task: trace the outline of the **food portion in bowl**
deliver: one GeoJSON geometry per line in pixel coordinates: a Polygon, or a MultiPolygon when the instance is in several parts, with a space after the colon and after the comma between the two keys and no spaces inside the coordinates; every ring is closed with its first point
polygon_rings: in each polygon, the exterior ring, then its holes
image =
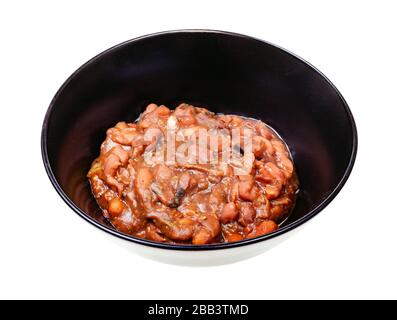
{"type": "Polygon", "coordinates": [[[275,231],[288,216],[294,205],[298,188],[298,181],[290,153],[287,146],[274,130],[259,120],[232,115],[217,114],[182,102],[174,111],[163,105],[150,104],[134,124],[121,122],[109,130],[100,150],[100,155],[93,163],[88,175],[93,193],[106,219],[120,232],[157,242],[200,245],[225,242],[233,242],[255,237],[275,231]]]}

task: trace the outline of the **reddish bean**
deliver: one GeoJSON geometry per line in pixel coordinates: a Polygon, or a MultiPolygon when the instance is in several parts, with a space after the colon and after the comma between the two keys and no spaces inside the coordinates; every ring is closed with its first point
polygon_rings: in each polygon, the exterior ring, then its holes
{"type": "Polygon", "coordinates": [[[233,233],[225,235],[225,238],[226,242],[235,242],[243,240],[244,238],[241,234],[237,233],[233,233]]]}
{"type": "Polygon", "coordinates": [[[195,124],[196,122],[195,115],[195,111],[193,107],[187,104],[181,104],[175,109],[175,113],[174,114],[177,118],[179,121],[180,125],[185,126],[190,126],[195,124]]]}
{"type": "Polygon", "coordinates": [[[104,174],[107,176],[113,176],[115,175],[116,171],[121,164],[120,160],[118,156],[114,154],[110,154],[105,158],[104,167],[104,174]]]}
{"type": "Polygon", "coordinates": [[[156,104],[152,103],[147,106],[145,112],[144,110],[144,114],[150,113],[156,110],[159,107],[156,104]]]}
{"type": "Polygon", "coordinates": [[[111,153],[117,156],[120,160],[120,162],[124,165],[128,162],[129,156],[128,152],[122,147],[120,146],[115,146],[111,151],[111,153]]]}
{"type": "Polygon", "coordinates": [[[170,115],[171,112],[170,111],[166,106],[162,105],[158,107],[156,111],[159,116],[164,116],[162,117],[170,115]]]}
{"type": "Polygon", "coordinates": [[[240,181],[238,187],[239,197],[244,200],[251,201],[255,200],[255,199],[258,195],[258,190],[256,186],[255,185],[255,181],[251,178],[253,177],[250,177],[246,180],[240,181]]]}
{"type": "Polygon", "coordinates": [[[237,219],[239,214],[238,209],[235,204],[234,202],[229,202],[231,203],[227,203],[223,208],[220,217],[220,221],[224,224],[229,223],[236,220],[237,219]]]}
{"type": "Polygon", "coordinates": [[[124,210],[124,205],[120,199],[118,198],[113,198],[109,203],[109,205],[108,210],[111,216],[116,217],[121,215],[124,210]]]}
{"type": "Polygon", "coordinates": [[[147,218],[152,219],[157,227],[161,230],[161,232],[169,238],[173,240],[180,241],[186,241],[191,239],[193,235],[195,223],[191,219],[185,218],[175,219],[168,213],[164,211],[163,212],[157,211],[159,212],[150,212],[147,216],[147,218]]]}
{"type": "Polygon", "coordinates": [[[139,133],[135,127],[125,127],[127,128],[119,129],[117,128],[112,131],[111,130],[110,137],[111,135],[113,141],[120,144],[127,146],[131,145],[131,144],[139,133]]]}
{"type": "Polygon", "coordinates": [[[207,215],[204,219],[200,220],[201,225],[208,230],[211,235],[212,238],[215,238],[221,231],[221,226],[219,221],[217,217],[212,215],[207,215]]]}
{"type": "Polygon", "coordinates": [[[188,189],[191,183],[191,178],[190,174],[186,173],[184,173],[179,176],[178,185],[178,189],[181,189],[185,191],[188,189]]]}
{"type": "Polygon", "coordinates": [[[254,136],[252,140],[252,150],[254,154],[257,158],[261,158],[263,155],[264,150],[265,152],[266,146],[265,138],[260,136],[254,136]]]}
{"type": "Polygon", "coordinates": [[[238,221],[242,226],[246,226],[253,222],[254,222],[256,215],[256,211],[253,207],[251,203],[245,202],[244,202],[240,204],[239,217],[238,221]]]}
{"type": "Polygon", "coordinates": [[[262,222],[252,231],[252,232],[247,235],[247,238],[251,238],[267,234],[274,231],[278,229],[278,226],[274,221],[270,220],[266,220],[262,222]]]}
{"type": "Polygon", "coordinates": [[[161,235],[161,231],[153,224],[152,223],[148,223],[145,232],[146,238],[153,241],[160,242],[165,242],[167,238],[163,238],[165,237],[161,235]]]}
{"type": "Polygon", "coordinates": [[[272,145],[275,150],[275,152],[280,153],[278,154],[283,154],[287,153],[287,150],[283,142],[278,139],[272,139],[271,142],[272,145]]]}
{"type": "Polygon", "coordinates": [[[277,198],[280,195],[281,189],[279,186],[271,185],[266,185],[265,188],[265,194],[267,198],[269,200],[277,198]]]}
{"type": "Polygon", "coordinates": [[[279,158],[279,163],[280,167],[284,170],[285,175],[288,179],[292,176],[294,168],[293,165],[292,161],[285,155],[281,155],[279,158]]]}
{"type": "Polygon", "coordinates": [[[202,245],[210,243],[210,242],[212,239],[210,232],[206,229],[204,228],[200,228],[193,236],[192,240],[192,244],[197,245],[202,245]]]}

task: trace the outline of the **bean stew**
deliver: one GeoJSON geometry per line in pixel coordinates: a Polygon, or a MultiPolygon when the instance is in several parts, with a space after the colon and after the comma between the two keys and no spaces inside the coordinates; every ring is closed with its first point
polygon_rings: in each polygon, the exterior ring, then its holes
{"type": "Polygon", "coordinates": [[[174,111],[163,105],[150,104],[135,123],[121,122],[108,130],[100,149],[100,156],[94,161],[88,174],[93,194],[102,210],[104,217],[120,232],[158,242],[200,245],[224,242],[234,242],[263,235],[275,231],[288,216],[293,208],[298,190],[298,180],[288,147],[274,130],[260,120],[231,115],[218,114],[182,102],[174,111]]]}

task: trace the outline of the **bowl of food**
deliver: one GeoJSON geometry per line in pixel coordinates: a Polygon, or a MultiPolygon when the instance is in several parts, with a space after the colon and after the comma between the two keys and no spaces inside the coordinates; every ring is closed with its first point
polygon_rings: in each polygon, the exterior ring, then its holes
{"type": "Polygon", "coordinates": [[[221,31],[201,30],[179,30],[148,35],[122,43],[94,57],[69,77],[53,98],[43,123],[41,147],[45,168],[54,187],[63,200],[81,217],[127,248],[151,258],[171,263],[197,265],[209,265],[229,263],[257,255],[286,238],[326,207],[341,189],[350,175],[357,151],[357,133],[353,117],[346,102],[332,83],[314,67],[292,53],[269,43],[243,35],[221,31]]]}

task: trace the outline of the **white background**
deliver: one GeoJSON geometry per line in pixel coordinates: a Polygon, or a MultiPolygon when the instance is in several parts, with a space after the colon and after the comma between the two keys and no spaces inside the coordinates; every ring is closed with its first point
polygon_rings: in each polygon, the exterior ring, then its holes
{"type": "Polygon", "coordinates": [[[246,298],[261,299],[296,298],[397,298],[397,241],[396,135],[397,11],[393,1],[270,1],[141,1],[2,1],[0,5],[0,114],[1,124],[0,191],[1,198],[0,219],[0,298],[104,298],[229,299],[246,298]],[[171,266],[144,259],[119,247],[71,211],[55,192],[44,171],[40,151],[40,133],[42,121],[49,102],[62,83],[74,70],[91,57],[113,45],[128,39],[153,32],[183,28],[203,28],[227,30],[251,35],[280,45],[308,60],[328,76],[343,94],[350,106],[357,122],[359,137],[359,152],[352,175],[338,197],[302,231],[265,254],[236,264],[210,268],[195,268],[171,266]]]}

